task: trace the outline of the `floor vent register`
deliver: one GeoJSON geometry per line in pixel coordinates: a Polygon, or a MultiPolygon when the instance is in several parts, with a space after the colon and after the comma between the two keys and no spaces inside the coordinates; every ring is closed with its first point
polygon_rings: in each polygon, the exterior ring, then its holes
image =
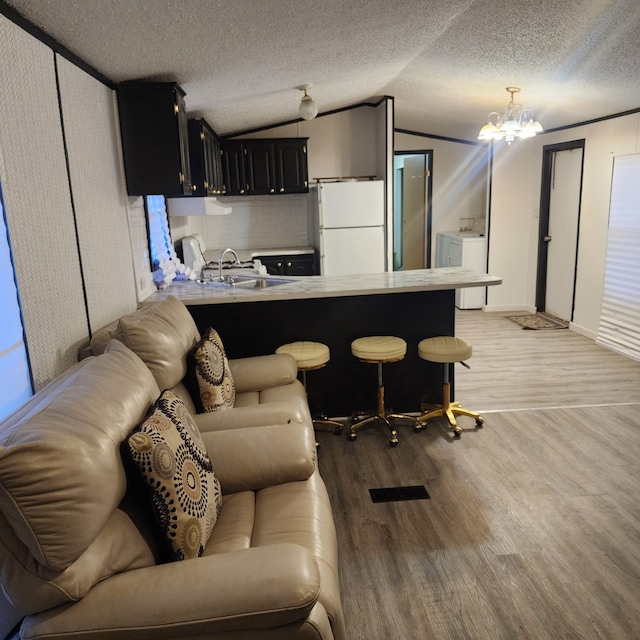
{"type": "Polygon", "coordinates": [[[431,498],[423,484],[415,486],[408,486],[368,489],[373,503],[428,499],[431,498]]]}

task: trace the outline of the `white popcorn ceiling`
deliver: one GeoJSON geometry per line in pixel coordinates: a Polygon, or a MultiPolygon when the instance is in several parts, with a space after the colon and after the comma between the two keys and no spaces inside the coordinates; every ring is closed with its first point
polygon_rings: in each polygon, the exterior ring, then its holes
{"type": "Polygon", "coordinates": [[[388,95],[395,98],[396,127],[425,133],[474,140],[489,111],[503,111],[509,99],[505,86],[521,87],[520,103],[535,109],[538,119],[549,129],[640,108],[640,1],[634,0],[118,0],[6,0],[9,5],[113,81],[140,79],[177,81],[187,92],[186,101],[190,114],[205,117],[218,133],[223,135],[296,119],[301,93],[295,87],[309,82],[321,113],[388,95]]]}

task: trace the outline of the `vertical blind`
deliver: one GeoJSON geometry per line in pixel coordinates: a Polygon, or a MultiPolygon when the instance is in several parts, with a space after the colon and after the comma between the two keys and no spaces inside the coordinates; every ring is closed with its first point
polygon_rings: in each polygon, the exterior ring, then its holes
{"type": "Polygon", "coordinates": [[[22,406],[32,394],[32,388],[23,330],[21,314],[11,254],[2,194],[2,189],[0,184],[0,316],[3,320],[0,336],[0,421],[22,406]]]}
{"type": "Polygon", "coordinates": [[[596,342],[602,345],[640,362],[640,154],[615,157],[614,162],[610,207],[604,289],[600,323],[596,342]]]}

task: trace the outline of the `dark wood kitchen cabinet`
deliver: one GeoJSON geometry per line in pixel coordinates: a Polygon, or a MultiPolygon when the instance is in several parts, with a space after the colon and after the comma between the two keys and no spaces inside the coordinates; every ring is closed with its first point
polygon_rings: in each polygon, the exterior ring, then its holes
{"type": "Polygon", "coordinates": [[[239,139],[222,141],[222,148],[225,183],[227,187],[227,195],[272,195],[308,192],[307,138],[288,138],[284,139],[239,139]]]}
{"type": "Polygon", "coordinates": [[[204,119],[188,119],[189,156],[191,169],[191,176],[194,189],[192,194],[199,197],[223,195],[225,193],[220,143],[218,136],[204,119]]]}
{"type": "Polygon", "coordinates": [[[193,191],[191,176],[188,143],[188,122],[184,99],[185,93],[177,83],[123,83],[116,86],[126,181],[128,195],[145,195],[156,194],[168,196],[192,195],[193,191]]]}
{"type": "Polygon", "coordinates": [[[266,268],[270,275],[295,276],[305,276],[318,275],[316,267],[316,263],[314,254],[298,254],[294,255],[256,256],[266,268]]]}
{"type": "Polygon", "coordinates": [[[226,190],[226,195],[247,195],[248,188],[245,171],[245,149],[242,141],[221,141],[223,179],[226,190]]]}

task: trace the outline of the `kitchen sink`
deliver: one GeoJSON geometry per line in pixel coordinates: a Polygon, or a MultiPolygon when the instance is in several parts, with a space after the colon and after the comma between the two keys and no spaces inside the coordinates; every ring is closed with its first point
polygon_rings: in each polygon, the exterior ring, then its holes
{"type": "Polygon", "coordinates": [[[200,282],[209,286],[225,288],[267,288],[293,282],[292,280],[277,278],[272,278],[261,276],[237,275],[227,276],[224,281],[217,280],[200,282]]]}

